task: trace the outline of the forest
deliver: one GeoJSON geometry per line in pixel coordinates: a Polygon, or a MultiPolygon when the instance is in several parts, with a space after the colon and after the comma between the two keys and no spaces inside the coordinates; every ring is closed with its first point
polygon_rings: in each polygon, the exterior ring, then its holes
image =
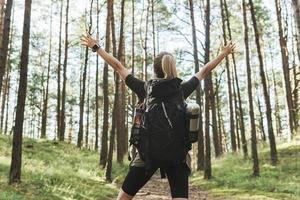
{"type": "MultiPolygon", "coordinates": [[[[138,79],[148,81],[154,76],[153,63],[159,52],[170,52],[176,59],[178,76],[184,81],[189,79],[222,51],[222,47],[233,41],[236,45],[236,49],[202,80],[196,90],[186,101],[198,104],[200,109],[198,139],[190,151],[192,173],[189,180],[189,199],[300,199],[300,100],[299,96],[300,80],[300,0],[294,0],[102,0],[18,0],[0,0],[0,199],[115,199],[129,168],[130,159],[136,150],[129,142],[136,106],[139,100],[136,94],[129,89],[117,73],[99,56],[90,49],[80,44],[81,35],[88,34],[97,39],[104,50],[115,57],[138,79]]],[[[134,199],[170,199],[168,182],[156,174],[134,199]]]]}

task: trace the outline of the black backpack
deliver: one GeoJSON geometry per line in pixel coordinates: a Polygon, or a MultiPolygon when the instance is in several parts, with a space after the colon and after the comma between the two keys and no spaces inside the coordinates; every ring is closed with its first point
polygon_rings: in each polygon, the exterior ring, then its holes
{"type": "Polygon", "coordinates": [[[136,110],[136,117],[138,118],[133,125],[131,134],[130,143],[136,147],[142,160],[144,161],[146,170],[152,167],[157,167],[162,169],[166,167],[177,165],[185,161],[186,154],[191,148],[191,143],[189,142],[188,133],[186,113],[186,104],[183,95],[182,89],[180,84],[182,80],[178,78],[174,78],[172,79],[154,79],[146,82],[145,86],[146,96],[143,103],[138,106],[136,110]]]}

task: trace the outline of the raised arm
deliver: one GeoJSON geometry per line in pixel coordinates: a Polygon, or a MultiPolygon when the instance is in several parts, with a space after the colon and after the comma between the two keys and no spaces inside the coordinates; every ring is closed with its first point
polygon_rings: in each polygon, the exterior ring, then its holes
{"type": "Polygon", "coordinates": [[[231,53],[232,53],[235,47],[235,44],[231,42],[230,43],[222,48],[222,50],[220,54],[214,59],[205,64],[199,71],[199,72],[195,74],[195,78],[196,77],[200,80],[201,80],[211,71],[227,56],[231,53]]]}
{"type": "MultiPolygon", "coordinates": [[[[105,61],[107,63],[118,73],[123,80],[130,74],[129,70],[124,67],[121,62],[111,55],[109,54],[103,49],[99,46],[98,46],[97,50],[97,54],[101,56],[105,61]]],[[[98,44],[97,40],[93,39],[90,35],[85,36],[84,34],[81,39],[81,44],[90,48],[92,48],[96,45],[98,45],[98,44]]]]}

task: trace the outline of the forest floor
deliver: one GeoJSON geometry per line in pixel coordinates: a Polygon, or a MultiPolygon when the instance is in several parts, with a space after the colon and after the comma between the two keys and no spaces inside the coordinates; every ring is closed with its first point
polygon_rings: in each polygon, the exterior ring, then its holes
{"type": "MultiPolygon", "coordinates": [[[[137,200],[169,200],[171,199],[169,185],[167,179],[161,179],[159,174],[155,174],[151,179],[139,192],[134,199],[137,200]]],[[[217,200],[226,199],[224,198],[215,198],[207,192],[201,190],[198,186],[192,185],[189,189],[189,199],[192,200],[217,200]]]]}
{"type": "MultiPolygon", "coordinates": [[[[128,169],[128,163],[121,164],[113,163],[113,175],[114,182],[110,184],[104,181],[104,170],[100,169],[98,165],[99,156],[96,152],[84,149],[78,150],[76,146],[70,144],[44,140],[32,140],[24,137],[23,144],[22,173],[22,180],[21,184],[15,186],[11,186],[7,184],[11,155],[11,137],[0,135],[0,200],[34,200],[79,199],[94,200],[115,199],[118,189],[128,169]]],[[[283,199],[296,200],[300,199],[300,140],[288,144],[278,145],[278,152],[279,162],[277,166],[271,166],[269,157],[268,144],[260,145],[259,157],[260,159],[260,177],[256,178],[251,178],[251,170],[252,164],[250,159],[243,159],[242,155],[238,153],[234,155],[229,154],[221,158],[212,160],[212,166],[213,178],[208,181],[203,179],[203,172],[194,172],[191,178],[189,195],[191,200],[222,200],[226,199],[261,200],[283,199]]],[[[135,200],[159,200],[170,199],[170,193],[168,184],[166,179],[161,179],[157,173],[136,196],[135,200]]]]}

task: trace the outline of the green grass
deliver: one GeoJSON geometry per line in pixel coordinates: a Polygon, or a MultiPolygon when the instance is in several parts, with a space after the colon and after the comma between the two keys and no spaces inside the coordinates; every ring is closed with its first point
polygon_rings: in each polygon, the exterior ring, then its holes
{"type": "Polygon", "coordinates": [[[260,169],[260,177],[255,178],[251,176],[252,174],[252,161],[249,159],[243,159],[242,154],[232,155],[227,155],[222,158],[216,159],[212,161],[212,170],[213,178],[210,180],[203,180],[203,173],[197,172],[193,174],[192,180],[192,184],[198,185],[202,188],[209,191],[216,196],[226,197],[229,199],[255,199],[259,200],[268,199],[284,199],[293,200],[300,199],[300,141],[296,141],[290,144],[278,145],[278,152],[279,162],[277,166],[270,165],[270,158],[269,149],[266,147],[259,151],[260,169]]]}
{"type": "Polygon", "coordinates": [[[21,200],[40,199],[38,200],[47,199],[51,200],[58,199],[109,199],[116,196],[118,189],[118,181],[122,179],[128,166],[125,164],[121,166],[115,163],[113,170],[114,183],[110,184],[104,181],[104,171],[98,166],[99,160],[99,156],[96,152],[83,149],[79,150],[73,145],[65,143],[42,140],[37,141],[24,138],[23,145],[22,169],[21,184],[12,186],[7,184],[11,157],[11,137],[0,135],[0,200],[6,199],[21,200]]]}

